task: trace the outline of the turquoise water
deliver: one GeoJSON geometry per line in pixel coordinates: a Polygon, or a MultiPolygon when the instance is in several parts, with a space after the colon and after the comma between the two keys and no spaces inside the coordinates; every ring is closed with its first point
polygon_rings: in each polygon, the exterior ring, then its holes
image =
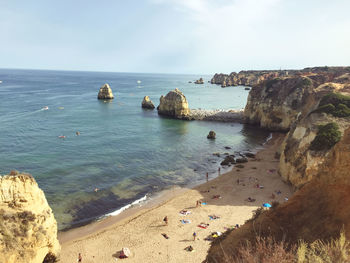
{"type": "MultiPolygon", "coordinates": [[[[146,195],[150,196],[154,193],[173,185],[188,185],[202,180],[206,172],[215,173],[222,158],[212,156],[213,152],[231,152],[252,149],[263,142],[268,135],[266,132],[238,124],[177,120],[158,117],[157,111],[142,110],[140,106],[144,96],[148,94],[157,107],[160,96],[177,87],[187,96],[190,108],[219,109],[239,109],[245,106],[248,93],[243,87],[222,88],[211,84],[198,85],[187,83],[201,76],[181,75],[114,73],[55,71],[10,70],[1,69],[0,74],[0,97],[0,174],[5,174],[14,169],[32,174],[44,191],[59,224],[59,230],[84,224],[101,216],[114,211],[146,195]],[[116,97],[112,102],[97,101],[97,94],[100,86],[109,83],[116,97]],[[207,140],[206,136],[211,129],[217,132],[217,139],[213,141],[207,140]],[[230,146],[233,150],[225,150],[224,146],[230,146]],[[80,131],[80,136],[76,136],[76,131],[80,131]],[[57,136],[67,136],[63,140],[57,136]],[[99,188],[99,192],[94,192],[94,188],[99,188]],[[141,84],[137,84],[137,80],[142,80],[141,84]],[[41,109],[48,105],[48,110],[41,109]]],[[[210,80],[210,76],[204,76],[205,81],[210,80]]]]}

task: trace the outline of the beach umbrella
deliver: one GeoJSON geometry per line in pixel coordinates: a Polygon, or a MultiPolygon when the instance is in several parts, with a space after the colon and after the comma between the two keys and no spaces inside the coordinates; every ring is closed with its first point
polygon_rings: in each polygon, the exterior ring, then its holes
{"type": "Polygon", "coordinates": [[[267,203],[263,203],[263,207],[267,207],[268,208],[272,207],[271,204],[267,203]]]}

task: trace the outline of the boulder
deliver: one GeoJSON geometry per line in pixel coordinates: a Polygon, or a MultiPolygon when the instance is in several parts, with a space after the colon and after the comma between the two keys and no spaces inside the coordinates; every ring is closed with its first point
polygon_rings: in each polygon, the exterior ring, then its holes
{"type": "Polygon", "coordinates": [[[214,131],[210,131],[208,135],[207,136],[208,139],[215,139],[216,137],[216,133],[214,131]]]}
{"type": "Polygon", "coordinates": [[[256,155],[253,153],[249,152],[245,152],[244,155],[245,156],[249,158],[255,158],[256,155]]]}
{"type": "Polygon", "coordinates": [[[142,108],[149,109],[154,109],[155,107],[153,103],[150,99],[149,96],[145,96],[142,102],[142,108]]]}
{"type": "Polygon", "coordinates": [[[102,86],[101,87],[98,94],[98,99],[104,99],[102,100],[109,99],[114,99],[114,94],[113,96],[112,90],[109,85],[109,83],[108,85],[107,83],[102,86]]]}
{"type": "Polygon", "coordinates": [[[201,79],[195,81],[195,84],[204,84],[204,82],[203,78],[199,78],[201,79]]]}
{"type": "Polygon", "coordinates": [[[237,163],[236,162],[234,157],[232,156],[226,156],[225,158],[221,163],[222,166],[233,164],[237,163]]]}
{"type": "Polygon", "coordinates": [[[189,115],[190,111],[188,107],[188,103],[186,98],[182,92],[176,88],[175,90],[171,91],[165,96],[161,96],[160,99],[160,103],[158,107],[157,106],[158,113],[159,115],[163,115],[171,117],[178,119],[182,119],[186,120],[190,119],[189,115]]]}
{"type": "Polygon", "coordinates": [[[31,175],[23,174],[13,171],[10,175],[0,176],[0,262],[13,263],[32,263],[53,262],[48,259],[58,259],[60,247],[57,237],[57,224],[51,209],[47,202],[44,193],[38,186],[35,180],[31,175]]]}

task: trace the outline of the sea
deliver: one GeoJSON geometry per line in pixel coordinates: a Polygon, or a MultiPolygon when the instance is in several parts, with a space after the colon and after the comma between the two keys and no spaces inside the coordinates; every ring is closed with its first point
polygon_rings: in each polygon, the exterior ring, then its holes
{"type": "Polygon", "coordinates": [[[159,192],[175,186],[188,187],[204,182],[207,171],[210,179],[216,177],[224,154],[257,149],[268,139],[269,133],[258,128],[237,123],[227,123],[200,121],[187,121],[161,117],[157,114],[157,110],[145,110],[140,107],[143,97],[148,95],[157,107],[161,95],[165,95],[171,90],[178,88],[184,93],[191,109],[241,109],[245,107],[249,91],[240,86],[223,88],[208,82],[212,76],[161,74],[65,71],[28,70],[0,69],[0,174],[4,175],[13,170],[32,174],[45,194],[58,223],[59,230],[65,230],[83,225],[102,218],[107,215],[114,215],[130,206],[150,200],[159,192]],[[98,89],[107,82],[113,91],[115,97],[112,101],[97,100],[98,89]],[[213,129],[218,137],[214,140],[207,140],[207,134],[213,129]],[[191,82],[203,76],[205,84],[199,86],[191,82]],[[212,154],[221,153],[220,158],[212,154]]]}

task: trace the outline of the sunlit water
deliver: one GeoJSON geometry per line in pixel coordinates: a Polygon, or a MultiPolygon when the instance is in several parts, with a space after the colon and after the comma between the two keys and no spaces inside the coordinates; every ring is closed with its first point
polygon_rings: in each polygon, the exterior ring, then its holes
{"type": "MultiPolygon", "coordinates": [[[[215,175],[222,158],[212,156],[214,152],[231,152],[252,149],[261,144],[269,136],[266,132],[239,124],[176,120],[159,117],[156,110],[151,111],[141,109],[141,103],[144,96],[148,94],[157,107],[159,101],[159,97],[176,88],[184,92],[191,108],[216,109],[244,109],[248,93],[243,87],[222,88],[208,83],[197,85],[188,82],[199,78],[201,76],[180,75],[112,73],[54,71],[7,70],[1,69],[0,74],[0,119],[0,174],[5,174],[14,169],[32,174],[45,193],[61,229],[82,225],[101,216],[114,211],[146,195],[150,196],[154,193],[174,185],[184,186],[198,182],[204,178],[206,171],[215,175]],[[111,102],[97,101],[97,94],[100,86],[109,82],[116,98],[111,102]],[[216,131],[217,137],[216,141],[208,140],[206,136],[211,129],[216,131]],[[224,146],[231,146],[232,150],[226,150],[224,146]],[[66,136],[65,140],[58,136],[66,136]],[[101,190],[95,192],[95,187],[101,190]],[[76,131],[81,132],[78,137],[76,131]]],[[[206,81],[210,80],[210,76],[203,76],[206,81]]]]}

